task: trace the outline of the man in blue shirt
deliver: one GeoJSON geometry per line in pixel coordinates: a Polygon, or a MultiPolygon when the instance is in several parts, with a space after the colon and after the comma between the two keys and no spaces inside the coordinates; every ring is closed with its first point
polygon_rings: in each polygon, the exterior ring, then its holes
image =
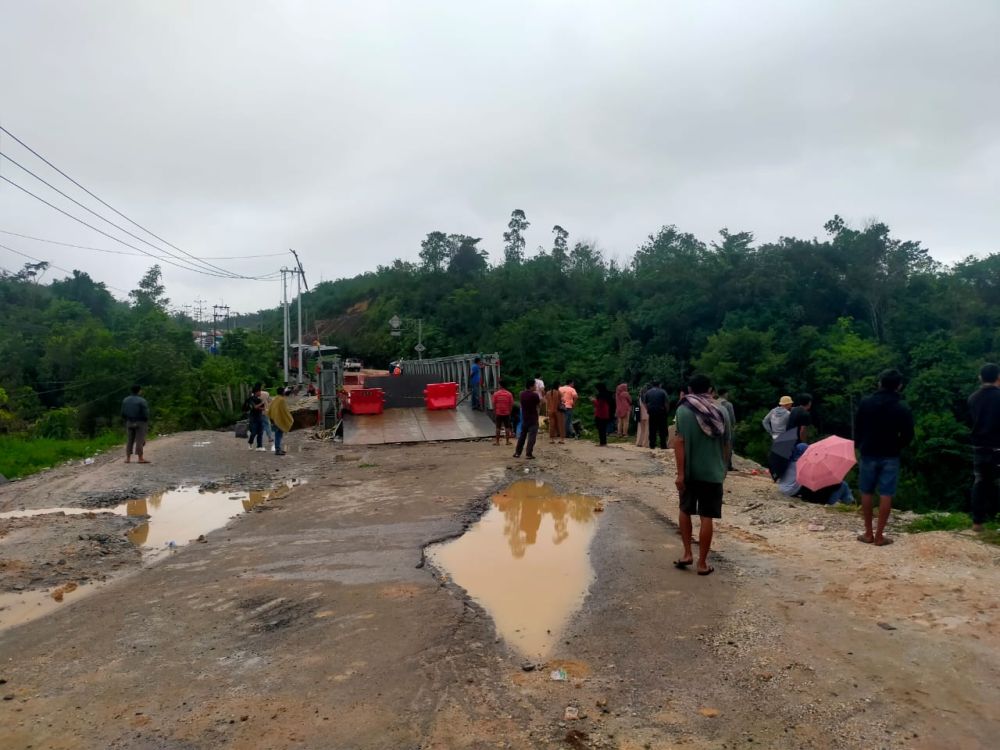
{"type": "Polygon", "coordinates": [[[476,357],[471,368],[470,379],[470,386],[472,405],[473,410],[483,411],[481,390],[482,376],[482,361],[480,357],[476,357]]]}

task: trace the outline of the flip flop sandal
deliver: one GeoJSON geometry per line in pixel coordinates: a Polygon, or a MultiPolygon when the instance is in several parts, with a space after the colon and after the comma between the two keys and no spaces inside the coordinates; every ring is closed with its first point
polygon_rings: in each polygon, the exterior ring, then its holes
{"type": "Polygon", "coordinates": [[[891,538],[884,537],[881,543],[877,541],[873,543],[877,546],[886,546],[894,543],[894,540],[891,538]]]}
{"type": "Polygon", "coordinates": [[[693,560],[689,561],[676,560],[672,562],[676,568],[684,570],[690,566],[695,563],[693,560]]]}
{"type": "Polygon", "coordinates": [[[874,544],[874,540],[868,539],[863,535],[858,535],[857,537],[857,541],[867,544],[874,544]]]}
{"type": "Polygon", "coordinates": [[[709,566],[706,570],[702,571],[702,570],[697,571],[697,575],[702,576],[706,576],[711,574],[715,571],[714,566],[709,566]]]}

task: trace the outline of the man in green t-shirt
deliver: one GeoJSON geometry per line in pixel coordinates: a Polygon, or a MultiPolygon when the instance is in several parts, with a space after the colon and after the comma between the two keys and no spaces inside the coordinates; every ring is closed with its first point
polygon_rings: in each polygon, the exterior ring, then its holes
{"type": "Polygon", "coordinates": [[[707,562],[713,534],[713,519],[721,518],[723,487],[730,455],[730,443],[733,427],[725,410],[713,399],[711,382],[706,375],[694,375],[689,382],[688,391],[679,404],[676,416],[676,435],[674,445],[677,469],[676,485],[680,496],[679,520],[684,550],[681,558],[674,563],[676,567],[685,569],[694,563],[692,549],[693,515],[700,516],[699,555],[696,568],[698,575],[708,575],[715,571],[707,562]]]}

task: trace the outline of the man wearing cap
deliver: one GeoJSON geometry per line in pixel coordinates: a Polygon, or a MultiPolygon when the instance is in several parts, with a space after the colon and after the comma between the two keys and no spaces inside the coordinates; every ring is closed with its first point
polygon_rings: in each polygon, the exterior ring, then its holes
{"type": "Polygon", "coordinates": [[[786,430],[789,417],[793,404],[793,399],[787,395],[783,395],[779,401],[779,405],[772,409],[765,417],[762,422],[763,428],[775,439],[786,430]]]}

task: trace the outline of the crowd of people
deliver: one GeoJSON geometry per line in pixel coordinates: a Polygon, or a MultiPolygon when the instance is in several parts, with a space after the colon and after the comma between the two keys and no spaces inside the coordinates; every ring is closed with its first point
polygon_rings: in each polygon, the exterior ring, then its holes
{"type": "MultiPolygon", "coordinates": [[[[698,574],[707,575],[713,571],[706,558],[711,546],[714,519],[721,517],[723,484],[727,472],[733,470],[733,436],[737,418],[726,389],[714,389],[708,376],[694,375],[677,396],[672,442],[667,437],[672,400],[660,381],[642,387],[634,399],[626,382],[611,392],[603,382],[596,385],[591,401],[598,444],[604,447],[610,434],[627,439],[632,418],[636,423],[635,445],[655,450],[673,447],[678,468],[676,484],[680,500],[680,523],[684,553],[675,563],[680,569],[694,565],[698,574]],[[692,557],[692,516],[701,517],[698,560],[692,557]]],[[[855,417],[854,442],[858,456],[858,485],[864,528],[857,541],[881,547],[894,543],[885,531],[899,482],[900,457],[914,438],[914,418],[902,397],[903,376],[895,369],[880,373],[877,391],[861,400],[855,417]]],[[[533,459],[541,415],[547,420],[550,443],[562,443],[581,429],[573,414],[579,400],[576,381],[554,382],[547,390],[540,376],[527,378],[517,398],[501,384],[493,394],[496,423],[496,445],[504,436],[508,446],[516,434],[514,458],[533,459]]],[[[799,476],[800,461],[809,449],[813,434],[812,395],[803,392],[794,398],[784,394],[762,420],[762,428],[771,436],[774,446],[769,463],[772,478],[783,495],[823,504],[856,503],[848,482],[840,480],[818,488],[804,486],[799,476]]],[[[968,398],[973,452],[972,521],[976,532],[1000,513],[1000,365],[985,364],[980,371],[980,387],[968,398]]]]}

